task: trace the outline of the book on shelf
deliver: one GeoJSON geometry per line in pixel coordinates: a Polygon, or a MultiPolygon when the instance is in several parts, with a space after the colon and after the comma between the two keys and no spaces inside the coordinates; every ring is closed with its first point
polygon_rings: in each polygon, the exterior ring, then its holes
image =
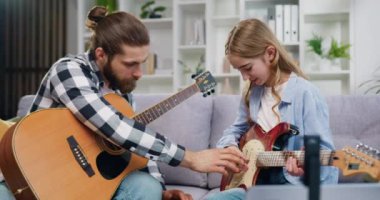
{"type": "Polygon", "coordinates": [[[205,40],[205,19],[201,18],[196,18],[198,19],[194,19],[191,24],[191,28],[188,28],[192,34],[191,35],[189,41],[189,45],[204,45],[206,41],[205,40]]]}
{"type": "Polygon", "coordinates": [[[157,67],[157,54],[153,53],[149,53],[147,60],[143,65],[142,68],[144,74],[150,75],[155,74],[155,70],[157,67]]]}

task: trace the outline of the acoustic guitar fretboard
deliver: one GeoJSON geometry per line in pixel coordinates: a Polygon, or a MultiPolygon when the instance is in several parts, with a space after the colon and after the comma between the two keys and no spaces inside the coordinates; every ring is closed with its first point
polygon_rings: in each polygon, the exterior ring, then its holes
{"type": "Polygon", "coordinates": [[[148,124],[156,119],[182,102],[190,97],[199,91],[198,85],[194,84],[177,93],[169,97],[163,101],[142,112],[139,114],[134,116],[133,119],[145,125],[148,124]]]}

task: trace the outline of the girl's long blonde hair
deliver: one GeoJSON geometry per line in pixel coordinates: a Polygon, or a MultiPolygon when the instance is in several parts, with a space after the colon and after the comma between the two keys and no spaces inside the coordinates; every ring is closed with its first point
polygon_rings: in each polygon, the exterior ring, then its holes
{"type": "MultiPolygon", "coordinates": [[[[289,73],[293,72],[298,75],[306,79],[306,77],[298,65],[279,42],[276,37],[271,31],[266,24],[257,19],[248,19],[240,21],[230,32],[225,46],[225,54],[238,56],[244,58],[254,58],[263,56],[268,46],[273,46],[276,50],[274,58],[270,66],[270,79],[271,91],[277,102],[272,108],[273,111],[279,120],[280,120],[279,114],[275,112],[274,108],[280,103],[281,99],[280,95],[275,91],[275,86],[280,84],[281,78],[281,72],[289,73]]],[[[249,80],[243,92],[243,95],[248,109],[249,107],[249,98],[251,89],[253,86],[249,80]]]]}

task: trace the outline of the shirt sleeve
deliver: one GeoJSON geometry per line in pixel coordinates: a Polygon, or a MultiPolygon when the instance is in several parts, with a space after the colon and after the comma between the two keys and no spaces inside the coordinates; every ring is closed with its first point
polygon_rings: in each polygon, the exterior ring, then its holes
{"type": "Polygon", "coordinates": [[[60,102],[66,106],[80,121],[96,133],[110,139],[122,147],[141,156],[143,156],[151,160],[164,162],[172,166],[178,166],[184,157],[185,148],[170,141],[164,136],[129,118],[124,116],[105,100],[99,92],[95,83],[92,79],[92,71],[84,67],[80,67],[78,63],[72,62],[64,62],[59,64],[51,71],[49,84],[51,94],[55,100],[60,102]]]}
{"type": "Polygon", "coordinates": [[[150,160],[149,160],[146,167],[139,170],[140,171],[149,173],[152,176],[159,181],[164,191],[165,189],[166,191],[165,182],[163,176],[161,173],[157,164],[157,162],[150,160]]]}
{"type": "Polygon", "coordinates": [[[303,110],[304,132],[305,135],[319,135],[321,139],[321,147],[324,149],[334,149],[333,141],[331,132],[329,124],[329,115],[328,108],[327,104],[325,100],[319,93],[315,92],[308,91],[304,93],[303,99],[304,105],[303,110]]]}
{"type": "Polygon", "coordinates": [[[222,148],[233,145],[238,147],[238,141],[242,135],[246,133],[247,132],[249,128],[248,117],[247,107],[244,102],[243,98],[242,98],[239,105],[238,114],[233,124],[229,127],[223,132],[223,135],[220,140],[216,143],[217,148],[222,148]]]}

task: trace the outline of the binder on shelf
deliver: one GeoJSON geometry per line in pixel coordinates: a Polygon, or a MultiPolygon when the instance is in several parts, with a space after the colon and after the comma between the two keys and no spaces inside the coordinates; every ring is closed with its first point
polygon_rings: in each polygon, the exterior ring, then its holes
{"type": "Polygon", "coordinates": [[[275,9],[273,7],[269,7],[271,8],[268,8],[268,25],[272,32],[272,33],[276,34],[276,23],[275,16],[276,16],[275,9]]]}
{"type": "Polygon", "coordinates": [[[283,15],[284,33],[284,37],[283,41],[286,42],[284,43],[291,42],[291,5],[284,5],[283,8],[283,15]]]}
{"type": "Polygon", "coordinates": [[[277,39],[281,42],[283,41],[283,28],[284,24],[283,17],[283,5],[278,5],[280,4],[276,5],[275,6],[276,19],[275,17],[276,25],[276,35],[277,39]]]}
{"type": "Polygon", "coordinates": [[[291,42],[297,42],[300,40],[298,39],[299,33],[299,16],[298,5],[291,5],[291,42]]]}

